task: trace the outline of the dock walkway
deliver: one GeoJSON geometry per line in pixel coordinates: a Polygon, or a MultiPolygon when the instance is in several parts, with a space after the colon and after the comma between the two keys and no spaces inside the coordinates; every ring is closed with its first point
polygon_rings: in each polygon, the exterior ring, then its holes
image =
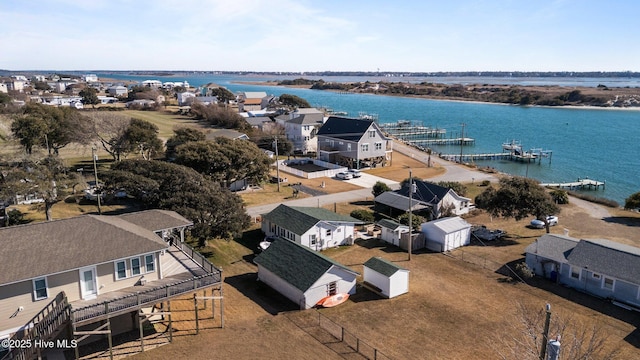
{"type": "Polygon", "coordinates": [[[589,190],[593,189],[598,190],[601,185],[604,190],[605,186],[605,182],[598,181],[586,178],[584,179],[579,179],[575,182],[557,183],[543,183],[539,185],[549,187],[561,188],[578,189],[589,189],[589,190]]]}

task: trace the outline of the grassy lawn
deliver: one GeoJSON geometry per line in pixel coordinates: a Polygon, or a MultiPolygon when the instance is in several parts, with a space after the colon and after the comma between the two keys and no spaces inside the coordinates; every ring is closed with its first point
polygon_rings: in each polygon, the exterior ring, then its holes
{"type": "Polygon", "coordinates": [[[411,169],[413,177],[417,178],[424,179],[443,174],[446,170],[440,166],[436,166],[429,168],[422,162],[398,152],[393,152],[392,165],[387,167],[375,168],[366,171],[367,173],[389,179],[399,182],[409,177],[409,169],[411,169]]]}
{"type": "Polygon", "coordinates": [[[150,122],[158,126],[159,130],[158,136],[162,139],[165,140],[174,135],[173,132],[176,126],[185,126],[202,127],[198,121],[190,117],[182,115],[173,114],[169,112],[157,111],[125,110],[121,114],[135,118],[136,118],[150,122]]]}
{"type": "MultiPolygon", "coordinates": [[[[640,323],[640,315],[613,306],[601,300],[542,281],[533,285],[512,282],[491,268],[476,265],[452,256],[419,251],[408,262],[406,253],[380,240],[357,240],[356,245],[331,249],[322,253],[362,274],[362,264],[372,256],[380,256],[410,270],[410,292],[394,299],[383,299],[361,287],[346,303],[337,307],[318,311],[361,340],[393,359],[498,359],[496,350],[502,347],[498,340],[513,334],[517,325],[516,304],[520,303],[542,309],[546,303],[552,303],[554,315],[570,316],[578,322],[602,327],[602,333],[609,335],[607,346],[621,349],[620,360],[637,358],[640,339],[634,335],[640,323]]],[[[237,241],[212,241],[207,248],[211,260],[225,270],[225,329],[218,329],[213,323],[198,336],[177,336],[174,344],[132,356],[136,359],[169,359],[182,357],[205,358],[214,352],[220,358],[253,359],[257,353],[266,358],[342,359],[342,357],[304,331],[305,326],[298,319],[313,316],[315,310],[297,311],[294,304],[255,280],[257,268],[252,262],[257,244],[263,236],[256,223],[237,241]]],[[[545,230],[526,228],[527,220],[491,219],[481,212],[470,218],[470,222],[484,223],[489,227],[506,229],[509,235],[508,240],[486,246],[473,245],[463,248],[467,256],[487,257],[499,265],[522,258],[522,250],[545,230]]],[[[193,312],[186,311],[192,304],[184,302],[184,311],[174,318],[185,334],[193,329],[193,312]]],[[[563,207],[563,213],[578,212],[572,204],[563,207]]],[[[563,226],[573,227],[580,225],[563,217],[563,226]]],[[[553,233],[562,233],[563,227],[552,227],[553,233]]],[[[352,203],[351,207],[366,206],[352,203]]],[[[347,212],[349,208],[338,209],[347,212]]]]}

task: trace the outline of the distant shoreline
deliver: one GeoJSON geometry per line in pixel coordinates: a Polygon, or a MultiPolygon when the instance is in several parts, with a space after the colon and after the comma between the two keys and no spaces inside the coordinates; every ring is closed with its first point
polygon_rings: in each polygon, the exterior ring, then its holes
{"type": "MultiPolygon", "coordinates": [[[[455,98],[450,97],[423,95],[415,95],[391,94],[383,93],[383,94],[368,92],[349,92],[354,94],[369,95],[394,96],[398,97],[426,99],[431,100],[459,102],[482,104],[489,104],[509,106],[534,107],[556,109],[560,108],[569,109],[598,110],[633,111],[640,111],[640,105],[623,107],[615,106],[574,105],[544,105],[532,104],[524,105],[500,102],[487,101],[483,101],[475,99],[455,98]]],[[[233,81],[233,83],[240,84],[266,86],[292,88],[311,89],[311,85],[285,85],[281,84],[277,81],[233,81]]],[[[526,89],[535,89],[539,92],[541,88],[551,88],[558,89],[563,87],[557,86],[536,86],[518,85],[514,87],[526,89]]],[[[345,92],[340,90],[329,89],[320,91],[341,92],[345,92]]],[[[576,87],[577,90],[586,89],[591,89],[586,87],[576,87]]],[[[637,90],[639,100],[640,98],[640,88],[637,90]]]]}

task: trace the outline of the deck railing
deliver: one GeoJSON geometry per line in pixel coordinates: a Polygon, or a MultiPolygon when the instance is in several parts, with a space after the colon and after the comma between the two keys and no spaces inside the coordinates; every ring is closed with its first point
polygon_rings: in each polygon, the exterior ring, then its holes
{"type": "Polygon", "coordinates": [[[75,324],[87,322],[96,318],[122,313],[148,305],[154,304],[181,294],[207,287],[221,282],[221,272],[214,272],[200,276],[174,283],[142,291],[117,298],[79,308],[71,308],[72,317],[75,324]]]}
{"type": "Polygon", "coordinates": [[[35,344],[35,340],[47,341],[53,338],[70,319],[70,306],[64,292],[60,292],[56,297],[39,312],[23,327],[24,330],[16,332],[12,337],[12,340],[20,340],[19,343],[23,344],[27,344],[31,345],[20,348],[16,348],[12,350],[1,359],[3,360],[7,359],[16,360],[30,359],[36,354],[39,349],[35,344]]]}
{"type": "Polygon", "coordinates": [[[187,244],[183,242],[176,245],[180,250],[192,259],[199,265],[208,273],[221,273],[221,270],[217,268],[202,255],[193,248],[187,244]]]}

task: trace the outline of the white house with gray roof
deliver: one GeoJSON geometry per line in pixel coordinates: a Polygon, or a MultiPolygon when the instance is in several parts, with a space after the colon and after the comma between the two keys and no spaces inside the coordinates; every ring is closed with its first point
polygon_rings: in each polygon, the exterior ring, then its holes
{"type": "Polygon", "coordinates": [[[258,279],[298,305],[302,309],[308,309],[314,307],[319,301],[327,296],[343,293],[354,294],[356,290],[356,278],[358,273],[341,264],[306,247],[285,239],[276,239],[266,250],[256,257],[254,261],[258,267],[258,279]]]}
{"type": "Polygon", "coordinates": [[[571,287],[598,297],[610,299],[640,309],[640,248],[602,239],[579,240],[571,237],[551,234],[545,234],[525,249],[527,266],[537,275],[551,279],[560,284],[571,287]]]}
{"type": "Polygon", "coordinates": [[[276,122],[285,128],[285,135],[293,144],[293,150],[304,154],[317,151],[317,135],[318,130],[323,124],[326,119],[323,112],[315,108],[301,108],[294,111],[289,114],[286,114],[276,117],[276,122]]]}
{"type": "Polygon", "coordinates": [[[335,213],[322,208],[306,207],[294,207],[281,204],[269,213],[262,215],[262,231],[268,236],[280,237],[297,243],[317,251],[342,245],[352,245],[355,239],[354,225],[362,222],[352,217],[335,213]]]}
{"type": "Polygon", "coordinates": [[[387,260],[380,257],[372,257],[363,264],[363,278],[365,285],[379,293],[384,297],[391,298],[401,295],[409,291],[409,270],[403,268],[387,260]]]}

